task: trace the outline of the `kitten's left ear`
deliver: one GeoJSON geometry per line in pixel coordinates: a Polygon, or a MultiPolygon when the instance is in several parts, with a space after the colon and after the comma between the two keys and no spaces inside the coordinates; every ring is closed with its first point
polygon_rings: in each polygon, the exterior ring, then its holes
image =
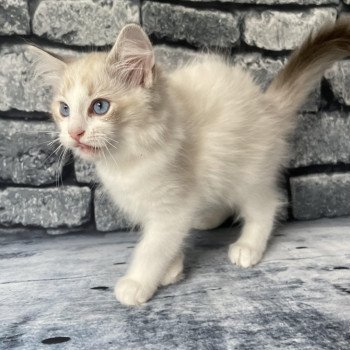
{"type": "Polygon", "coordinates": [[[33,64],[34,66],[35,76],[38,76],[46,85],[51,86],[56,86],[62,79],[62,75],[66,67],[66,64],[61,57],[48,52],[38,47],[31,45],[27,45],[28,50],[34,58],[33,64]]]}
{"type": "Polygon", "coordinates": [[[154,78],[154,70],[155,60],[152,45],[148,37],[140,26],[135,24],[129,24],[122,29],[115,44],[107,57],[107,63],[124,82],[133,87],[140,86],[149,87],[152,85],[154,78]]]}

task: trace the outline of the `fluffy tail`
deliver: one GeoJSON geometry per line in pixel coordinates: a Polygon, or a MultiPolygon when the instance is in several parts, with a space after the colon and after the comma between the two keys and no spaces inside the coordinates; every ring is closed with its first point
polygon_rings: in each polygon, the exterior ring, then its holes
{"type": "Polygon", "coordinates": [[[308,39],[292,54],[286,66],[282,69],[266,91],[266,93],[277,99],[280,107],[289,114],[297,112],[302,106],[311,92],[326,70],[334,63],[350,55],[350,16],[339,20],[334,24],[328,24],[323,27],[314,35],[310,35],[308,39]]]}

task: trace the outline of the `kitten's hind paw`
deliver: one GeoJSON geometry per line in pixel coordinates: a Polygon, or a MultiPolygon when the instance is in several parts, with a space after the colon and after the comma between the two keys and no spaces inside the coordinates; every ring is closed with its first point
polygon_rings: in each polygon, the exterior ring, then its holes
{"type": "Polygon", "coordinates": [[[122,277],[117,283],[115,289],[115,295],[118,301],[125,305],[133,306],[142,304],[149,300],[153,296],[155,289],[148,288],[144,286],[139,282],[130,278],[126,277],[122,277]]]}
{"type": "Polygon", "coordinates": [[[263,253],[264,252],[260,250],[245,243],[236,243],[230,245],[228,254],[230,259],[232,263],[244,268],[251,267],[255,265],[261,260],[263,253]]]}

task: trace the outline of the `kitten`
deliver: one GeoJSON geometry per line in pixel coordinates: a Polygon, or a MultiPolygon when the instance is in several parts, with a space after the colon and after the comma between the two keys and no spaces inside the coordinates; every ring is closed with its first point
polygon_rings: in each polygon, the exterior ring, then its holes
{"type": "Polygon", "coordinates": [[[124,27],[109,53],[92,53],[77,59],[65,60],[33,46],[37,73],[56,89],[51,110],[59,129],[61,143],[80,157],[94,162],[101,181],[118,207],[127,213],[133,222],[141,224],[143,236],[135,250],[132,262],[125,276],[118,281],[115,290],[116,298],[122,303],[128,305],[142,304],[151,298],[159,286],[173,283],[181,279],[183,267],[182,243],[191,229],[210,229],[216,227],[235,211],[244,221],[241,237],[229,247],[229,257],[233,264],[243,267],[253,266],[261,260],[281,201],[276,184],[281,169],[287,159],[288,150],[287,139],[294,129],[296,121],[296,113],[326,69],[336,61],[350,55],[350,29],[349,18],[323,27],[315,36],[311,36],[291,57],[289,61],[264,94],[247,73],[214,55],[201,55],[191,63],[167,75],[156,63],[151,43],[140,26],[132,24],[124,27]]]}

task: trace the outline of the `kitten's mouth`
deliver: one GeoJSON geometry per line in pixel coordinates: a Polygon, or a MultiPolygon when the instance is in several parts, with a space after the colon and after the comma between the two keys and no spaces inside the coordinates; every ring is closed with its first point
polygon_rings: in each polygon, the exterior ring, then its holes
{"type": "Polygon", "coordinates": [[[89,155],[93,155],[97,154],[100,150],[100,148],[99,147],[91,146],[86,144],[80,143],[79,143],[74,147],[78,148],[81,152],[89,155]]]}

